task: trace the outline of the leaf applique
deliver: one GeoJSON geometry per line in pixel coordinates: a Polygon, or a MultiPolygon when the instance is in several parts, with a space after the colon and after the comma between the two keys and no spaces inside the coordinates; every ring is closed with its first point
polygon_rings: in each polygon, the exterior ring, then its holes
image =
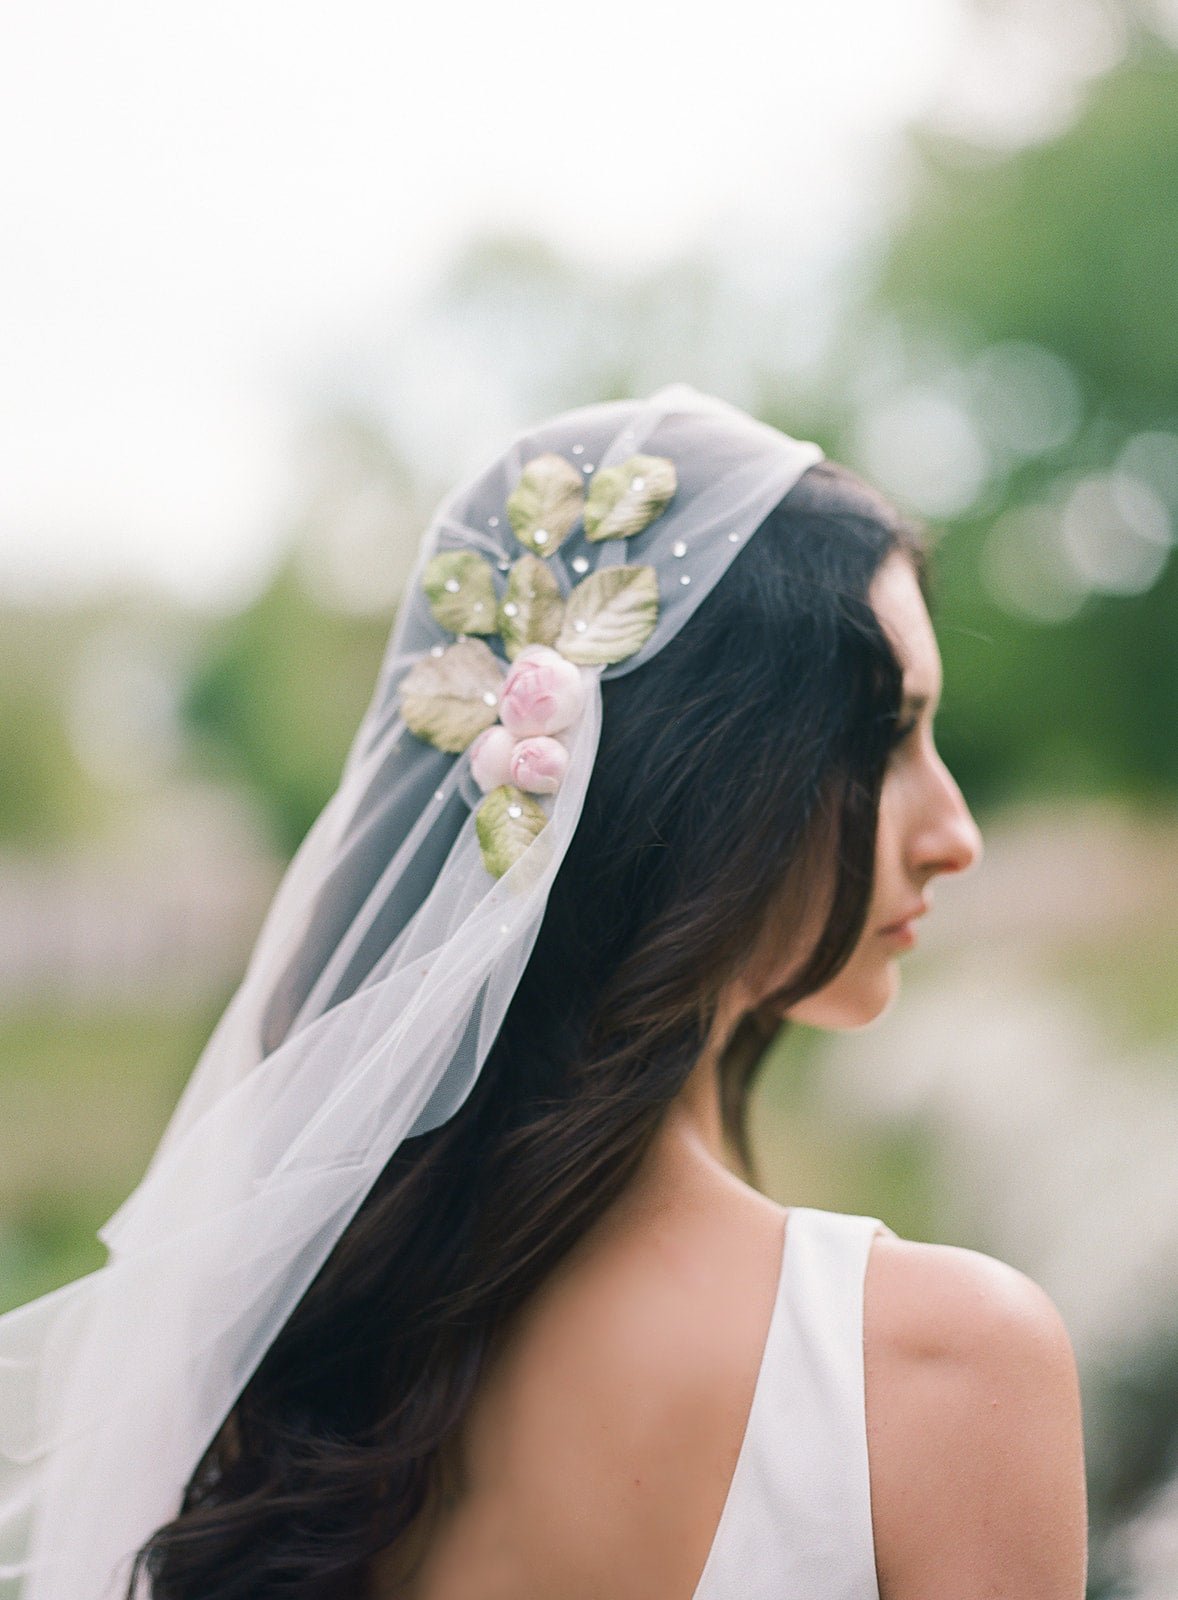
{"type": "Polygon", "coordinates": [[[457,634],[489,634],[497,631],[496,610],[497,603],[490,564],[482,555],[470,550],[458,549],[438,553],[425,566],[422,582],[433,615],[442,627],[457,634]]]}
{"type": "Polygon", "coordinates": [[[477,734],[497,720],[499,697],[505,675],[501,663],[482,639],[462,638],[447,647],[440,656],[426,655],[412,665],[401,683],[399,693],[401,715],[412,732],[441,750],[453,753],[462,752],[477,734]]]}
{"type": "Polygon", "coordinates": [[[497,613],[498,628],[509,660],[513,660],[526,645],[533,643],[551,645],[560,631],[564,608],[564,603],[556,577],[544,563],[531,554],[524,554],[513,563],[508,574],[506,588],[497,613]]]}
{"type": "Polygon", "coordinates": [[[536,555],[546,558],[556,550],[581,516],[585,502],[583,483],[580,471],[562,456],[549,452],[535,457],[527,463],[515,488],[506,503],[508,517],[519,541],[536,555]]]}
{"type": "Polygon", "coordinates": [[[584,512],[584,528],[586,539],[595,542],[616,537],[628,537],[642,530],[661,514],[676,492],[677,478],[674,463],[666,457],[637,454],[616,466],[599,470],[589,489],[584,512]]]}
{"type": "Polygon", "coordinates": [[[608,665],[623,660],[640,649],[655,628],[660,610],[656,569],[649,565],[617,565],[595,572],[571,590],[566,602],[563,625],[554,647],[569,660],[582,665],[608,665]]]}
{"type": "Polygon", "coordinates": [[[509,783],[488,792],[476,811],[476,829],[482,859],[488,871],[496,878],[501,877],[524,852],[548,822],[547,815],[537,800],[509,783]]]}

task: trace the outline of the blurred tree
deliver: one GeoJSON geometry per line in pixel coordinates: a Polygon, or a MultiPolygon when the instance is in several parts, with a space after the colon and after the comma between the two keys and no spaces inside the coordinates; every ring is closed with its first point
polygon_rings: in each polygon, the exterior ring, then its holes
{"type": "Polygon", "coordinates": [[[1178,60],[1157,42],[1142,45],[1135,60],[1097,84],[1072,129],[1054,140],[994,159],[958,142],[917,130],[912,137],[918,176],[912,213],[891,241],[880,283],[880,296],[914,328],[961,328],[978,346],[1002,339],[1026,339],[1063,356],[1080,379],[1090,410],[1109,415],[1118,431],[1130,432],[1178,415],[1178,272],[1178,60]]]}
{"type": "Polygon", "coordinates": [[[0,841],[24,848],[44,847],[81,833],[94,831],[108,811],[107,798],[80,763],[70,727],[71,678],[82,643],[107,614],[103,607],[76,609],[4,609],[0,614],[0,829],[0,841]]]}
{"type": "Polygon", "coordinates": [[[296,559],[292,556],[256,602],[212,631],[208,650],[182,698],[181,718],[225,775],[245,780],[261,802],[275,842],[283,854],[291,855],[337,783],[343,760],[373,688],[389,623],[388,617],[362,617],[325,608],[313,598],[299,577],[296,559]]]}
{"type": "Polygon", "coordinates": [[[0,766],[0,840],[25,847],[45,845],[72,834],[85,820],[89,788],[79,770],[70,744],[61,706],[50,685],[25,679],[20,681],[7,680],[0,691],[0,746],[5,754],[0,766]]]}
{"type": "MultiPolygon", "coordinates": [[[[987,473],[969,507],[941,519],[939,623],[950,698],[941,744],[974,800],[996,800],[1017,790],[1086,791],[1114,789],[1143,797],[1178,793],[1178,562],[1164,559],[1178,508],[1178,58],[1155,41],[1140,40],[1134,58],[1097,85],[1071,129],[1047,142],[998,156],[921,129],[912,135],[913,173],[909,207],[884,252],[871,309],[847,346],[848,393],[863,350],[876,355],[888,327],[902,351],[881,390],[916,381],[960,408],[987,453],[987,473]],[[1015,508],[1047,509],[1043,533],[1013,551],[1011,587],[1031,591],[1035,565],[1054,561],[1078,590],[1057,621],[1039,620],[1003,595],[993,579],[995,526],[1015,508]],[[1041,430],[1048,396],[979,394],[975,373],[992,349],[1051,357],[1074,377],[1080,407],[1073,427],[1041,430]],[[1125,518],[1102,525],[1100,490],[1107,482],[1111,509],[1126,504],[1125,518]],[[1145,485],[1126,475],[1129,459],[1145,462],[1145,485]]],[[[836,448],[854,461],[865,418],[847,414],[836,448]]]]}

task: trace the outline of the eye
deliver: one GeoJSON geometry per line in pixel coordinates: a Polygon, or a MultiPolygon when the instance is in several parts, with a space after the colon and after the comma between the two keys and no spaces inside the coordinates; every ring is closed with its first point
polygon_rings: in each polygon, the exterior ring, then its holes
{"type": "Polygon", "coordinates": [[[893,730],[889,746],[889,755],[902,746],[919,725],[919,717],[911,717],[904,721],[897,722],[893,730]]]}

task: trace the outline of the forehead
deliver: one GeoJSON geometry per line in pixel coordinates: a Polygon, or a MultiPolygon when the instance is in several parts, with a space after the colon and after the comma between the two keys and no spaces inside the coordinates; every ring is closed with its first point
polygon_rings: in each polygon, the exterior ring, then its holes
{"type": "Polygon", "coordinates": [[[933,627],[911,563],[903,554],[894,553],[880,566],[869,592],[869,598],[904,667],[904,687],[906,692],[934,694],[939,690],[941,678],[941,661],[933,627]]]}

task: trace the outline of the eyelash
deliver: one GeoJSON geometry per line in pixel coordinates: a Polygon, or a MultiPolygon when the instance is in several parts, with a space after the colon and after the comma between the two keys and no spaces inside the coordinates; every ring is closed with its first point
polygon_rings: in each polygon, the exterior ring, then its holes
{"type": "Polygon", "coordinates": [[[894,729],[890,748],[893,750],[899,747],[917,728],[919,724],[919,718],[911,718],[906,722],[899,724],[894,729]]]}

